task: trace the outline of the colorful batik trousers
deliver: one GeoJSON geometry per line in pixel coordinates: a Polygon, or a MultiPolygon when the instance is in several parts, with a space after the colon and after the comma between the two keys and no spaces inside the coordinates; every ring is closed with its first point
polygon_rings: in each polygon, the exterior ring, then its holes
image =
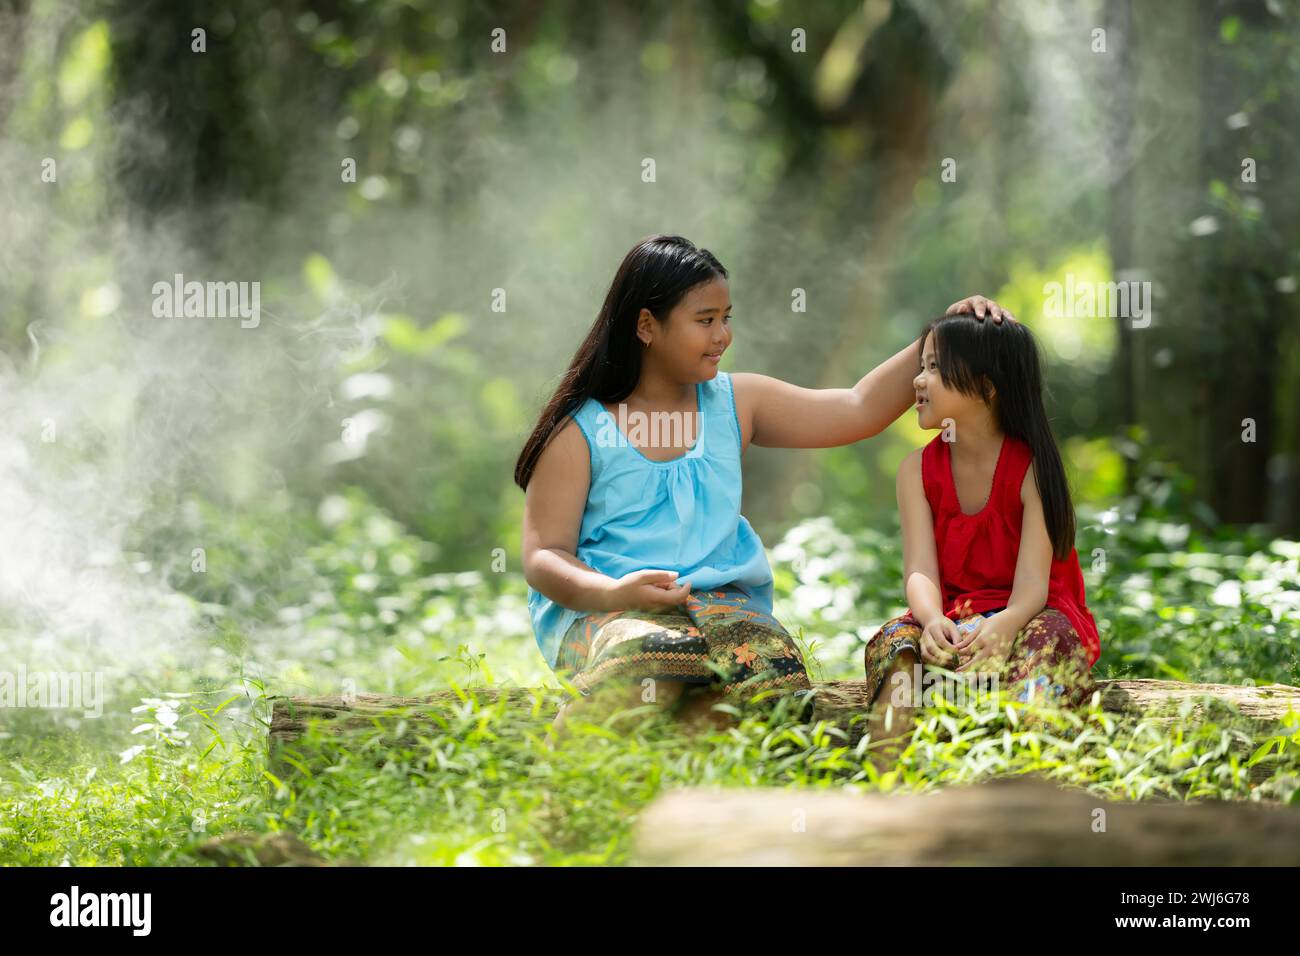
{"type": "MultiPolygon", "coordinates": [[[[1019,633],[1006,659],[996,672],[998,687],[1006,690],[1017,700],[1048,699],[1063,706],[1078,706],[1086,702],[1096,689],[1087,660],[1087,652],[1067,617],[1057,610],[1047,608],[1034,617],[1019,633]]],[[[916,619],[908,614],[889,621],[868,641],[864,656],[867,701],[874,701],[899,653],[909,649],[921,660],[920,640],[923,628],[916,619]]],[[[960,618],[954,623],[966,627],[996,612],[989,611],[960,618]]],[[[948,666],[949,671],[964,662],[963,658],[948,666]]]]}
{"type": "Polygon", "coordinates": [[[752,606],[750,596],[736,587],[726,587],[692,593],[684,604],[665,613],[631,610],[592,614],[577,620],[567,632],[559,650],[556,671],[567,677],[585,695],[609,683],[640,683],[647,679],[707,686],[730,697],[745,698],[763,690],[791,691],[812,689],[803,659],[792,637],[770,613],[752,606]]]}

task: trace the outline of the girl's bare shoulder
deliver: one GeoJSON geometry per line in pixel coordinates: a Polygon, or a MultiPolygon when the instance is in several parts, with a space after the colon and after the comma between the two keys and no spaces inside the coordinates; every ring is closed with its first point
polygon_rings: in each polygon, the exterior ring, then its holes
{"type": "Polygon", "coordinates": [[[590,451],[587,439],[581,427],[573,417],[569,416],[557,427],[538,458],[537,468],[552,473],[558,472],[569,476],[590,471],[590,451]]]}
{"type": "Polygon", "coordinates": [[[761,386],[760,380],[765,377],[755,373],[743,372],[734,372],[729,375],[731,381],[733,395],[738,406],[751,401],[757,388],[761,386]]]}
{"type": "Polygon", "coordinates": [[[742,447],[747,448],[752,438],[753,430],[753,412],[760,393],[768,377],[756,373],[736,372],[730,374],[731,384],[737,419],[742,429],[742,447]]]}
{"type": "Polygon", "coordinates": [[[898,468],[896,480],[896,486],[900,491],[906,488],[920,488],[922,484],[922,458],[924,447],[909,452],[903,459],[898,468]]]}

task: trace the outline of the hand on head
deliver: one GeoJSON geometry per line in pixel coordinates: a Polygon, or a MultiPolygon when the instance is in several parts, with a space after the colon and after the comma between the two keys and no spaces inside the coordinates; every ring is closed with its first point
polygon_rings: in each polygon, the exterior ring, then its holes
{"type": "Polygon", "coordinates": [[[1007,310],[999,306],[996,302],[981,295],[972,295],[950,305],[946,311],[945,315],[966,314],[973,314],[977,320],[983,321],[987,313],[996,324],[1001,324],[1004,320],[1015,321],[1014,316],[1007,310]]]}

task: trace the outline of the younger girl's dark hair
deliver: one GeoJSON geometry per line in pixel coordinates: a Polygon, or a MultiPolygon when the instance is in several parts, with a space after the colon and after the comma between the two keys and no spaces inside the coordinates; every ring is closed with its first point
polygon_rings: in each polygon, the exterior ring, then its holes
{"type": "Polygon", "coordinates": [[[719,277],[726,278],[728,273],[713,254],[678,235],[652,235],[639,242],[626,254],[615,275],[596,320],[576,352],[563,379],[542,412],[517,461],[513,480],[525,490],[539,457],[566,417],[590,396],[607,403],[622,401],[633,391],[640,377],[643,347],[635,333],[641,308],[647,309],[662,323],[690,289],[719,277]]]}
{"type": "Polygon", "coordinates": [[[1001,432],[1026,442],[1033,454],[1032,466],[1043,506],[1045,521],[1055,556],[1064,560],[1074,547],[1076,521],[1063,462],[1045,411],[1039,354],[1035,339],[1026,325],[1016,322],[973,321],[969,316],[954,315],[937,318],[927,325],[918,342],[918,355],[923,354],[927,336],[934,334],[937,344],[937,365],[944,385],[992,404],[1001,432]]]}

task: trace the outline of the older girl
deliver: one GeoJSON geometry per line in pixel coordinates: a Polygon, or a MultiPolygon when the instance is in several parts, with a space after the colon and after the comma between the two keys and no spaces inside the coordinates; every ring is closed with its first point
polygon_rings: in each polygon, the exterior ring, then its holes
{"type": "MultiPolygon", "coordinates": [[[[678,236],[654,235],[640,242],[623,258],[594,323],[519,456],[514,479],[526,491],[522,552],[536,641],[548,664],[589,698],[597,688],[617,688],[616,701],[682,707],[678,715],[704,716],[715,700],[772,688],[782,692],[809,688],[809,679],[796,644],[772,614],[772,576],[762,543],[741,512],[741,456],[748,445],[827,448],[878,434],[911,404],[912,348],[902,350],[851,388],[808,390],[765,375],[720,373],[718,365],[733,340],[727,271],[711,253],[678,236]],[[703,691],[688,702],[682,695],[689,687],[703,691]],[[654,422],[682,427],[645,428],[654,422]]],[[[951,307],[989,314],[1002,321],[997,305],[977,296],[951,307]]]]}

